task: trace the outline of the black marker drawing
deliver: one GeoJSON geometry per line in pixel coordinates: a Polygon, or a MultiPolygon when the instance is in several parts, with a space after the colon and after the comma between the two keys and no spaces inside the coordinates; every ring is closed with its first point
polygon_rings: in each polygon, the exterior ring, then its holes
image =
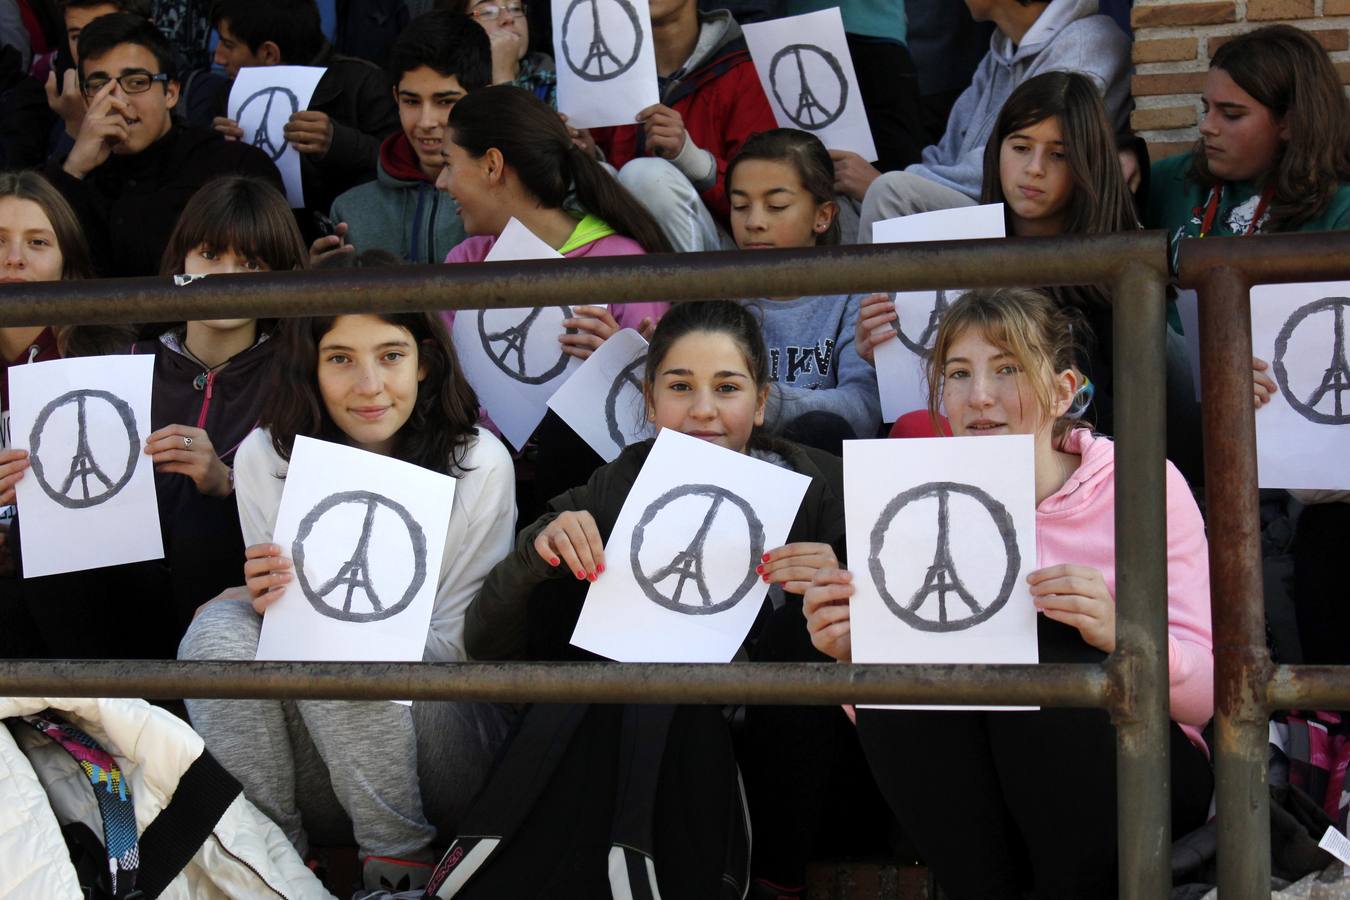
{"type": "MultiPolygon", "coordinates": [[[[300,588],[315,610],[326,617],[349,622],[372,622],[395,616],[410,604],[426,578],[427,550],[425,533],[403,505],[381,495],[366,491],[348,491],[331,495],[322,500],[302,519],[292,546],[292,559],[300,588]],[[305,571],[306,540],[323,517],[339,507],[350,504],[364,507],[362,528],[357,544],[348,560],[341,565],[335,575],[316,586],[311,584],[305,571]],[[392,604],[380,599],[371,570],[369,546],[380,507],[392,512],[406,529],[411,551],[411,577],[401,596],[392,604]],[[367,611],[353,609],[353,601],[358,593],[364,596],[367,611]],[[335,593],[340,595],[335,602],[332,597],[335,593]]],[[[390,575],[398,574],[398,582],[407,576],[407,568],[390,566],[390,575]]]]}
{"type": "Polygon", "coordinates": [[[567,9],[562,24],[562,36],[563,53],[569,68],[579,77],[587,81],[597,82],[611,80],[625,73],[635,64],[642,46],[644,37],[638,13],[630,0],[572,0],[567,9]],[[621,42],[618,35],[611,34],[622,53],[615,54],[601,26],[599,6],[602,2],[616,5],[626,16],[632,28],[632,39],[625,36],[621,42]],[[573,34],[589,34],[587,56],[579,63],[575,60],[573,49],[573,34]],[[589,7],[589,29],[584,23],[577,26],[576,33],[572,30],[573,16],[582,6],[589,7]],[[631,39],[631,49],[627,46],[631,39]]]}
{"type": "Polygon", "coordinates": [[[917,340],[910,337],[900,325],[899,320],[892,323],[902,344],[913,353],[925,360],[931,357],[935,337],[942,318],[949,306],[945,290],[938,290],[936,294],[933,308],[929,315],[928,322],[917,340]]]}
{"type": "Polygon", "coordinates": [[[625,431],[619,424],[620,400],[625,394],[625,386],[634,389],[640,399],[643,393],[642,374],[645,369],[647,357],[645,352],[620,371],[606,396],[605,413],[608,434],[621,451],[628,443],[625,431]]]}
{"type": "Polygon", "coordinates": [[[696,484],[679,486],[668,491],[647,507],[633,533],[630,560],[635,579],[647,597],[664,608],[689,615],[708,615],[728,609],[745,597],[758,578],[755,570],[764,551],[764,533],[762,524],[746,500],[728,490],[715,485],[696,484]],[[748,538],[748,552],[745,577],[725,596],[715,596],[709,587],[707,573],[704,568],[707,538],[714,522],[727,503],[742,514],[748,538]],[[644,571],[639,558],[647,529],[671,502],[689,496],[709,498],[709,506],[700,525],[684,550],[677,552],[671,561],[649,574],[644,571]],[[687,583],[692,581],[698,597],[696,602],[682,600],[687,583]],[[675,578],[674,590],[662,591],[661,584],[675,578]]]}
{"type": "MultiPolygon", "coordinates": [[[[513,379],[525,384],[536,385],[548,382],[560,374],[567,366],[569,358],[557,341],[557,334],[551,332],[540,336],[537,340],[553,343],[559,355],[551,367],[541,373],[531,372],[526,362],[526,349],[541,308],[529,309],[523,320],[497,331],[489,331],[486,322],[487,310],[480,310],[477,314],[478,331],[485,351],[499,369],[513,379]]],[[[559,306],[564,318],[571,318],[572,310],[566,306],[559,306]]],[[[565,330],[567,334],[575,334],[577,329],[570,328],[565,330]]]]}
{"type": "Polygon", "coordinates": [[[1275,346],[1274,370],[1278,386],[1294,410],[1306,420],[1321,424],[1350,424],[1350,412],[1341,395],[1350,390],[1350,366],[1347,362],[1346,346],[1345,311],[1350,304],[1350,297],[1331,297],[1315,301],[1298,308],[1283,325],[1277,335],[1275,346]],[[1318,386],[1304,398],[1291,389],[1285,359],[1289,342],[1295,331],[1310,317],[1331,310],[1333,318],[1331,359],[1318,386]],[[1330,413],[1321,411],[1317,407],[1326,400],[1328,394],[1332,396],[1330,413]]]}
{"type": "Polygon", "coordinates": [[[43,491],[58,505],[72,509],[86,508],[102,504],[120,492],[132,478],[140,452],[140,442],[134,413],[128,403],[110,392],[97,390],[76,390],[62,394],[44,406],[37,416],[29,437],[30,465],[43,491]],[[54,486],[48,478],[48,464],[44,464],[41,448],[44,431],[54,413],[71,404],[75,405],[76,448],[60,486],[54,486]],[[91,401],[109,405],[126,430],[126,447],[124,452],[119,438],[115,447],[105,454],[105,461],[117,464],[113,477],[103,470],[91,449],[88,434],[88,407],[91,401]],[[90,478],[103,485],[101,489],[90,490],[90,478]],[[78,481],[80,496],[72,496],[78,481]]]}
{"type": "MultiPolygon", "coordinates": [[[[836,122],[848,105],[848,80],[838,59],[831,53],[815,45],[798,43],[786,46],[774,55],[769,66],[769,80],[773,95],[786,116],[800,128],[810,131],[818,130],[836,122]],[[808,59],[820,59],[837,81],[837,104],[825,105],[813,89],[807,75],[808,59]],[[797,78],[797,98],[791,106],[784,98],[779,86],[783,76],[781,67],[790,55],[794,59],[797,78]]],[[[812,65],[812,69],[818,71],[820,67],[812,65]]]]}
{"type": "Polygon", "coordinates": [[[1015,528],[1011,516],[1003,505],[978,487],[953,482],[929,482],[902,492],[886,505],[872,531],[870,540],[869,571],[883,601],[896,616],[915,629],[928,632],[953,632],[967,629],[987,620],[999,611],[1010,597],[1021,563],[1015,528]],[[1007,562],[1003,578],[995,596],[986,603],[974,596],[956,572],[950,548],[950,499],[953,494],[971,498],[986,510],[1002,540],[1007,562]],[[936,497],[938,534],[934,556],[921,585],[903,603],[896,600],[887,584],[887,576],[881,558],[888,531],[898,513],[909,504],[936,497]],[[948,595],[954,595],[961,604],[949,608],[948,595]],[[935,615],[928,601],[935,593],[937,598],[935,615]]]}
{"type": "Polygon", "coordinates": [[[261,89],[248,97],[238,109],[235,121],[242,122],[249,107],[256,101],[264,103],[264,108],[250,143],[267,154],[273,162],[277,161],[289,146],[282,129],[299,107],[297,95],[292,91],[280,85],[261,89]],[[279,99],[283,106],[274,118],[272,105],[279,99]]]}

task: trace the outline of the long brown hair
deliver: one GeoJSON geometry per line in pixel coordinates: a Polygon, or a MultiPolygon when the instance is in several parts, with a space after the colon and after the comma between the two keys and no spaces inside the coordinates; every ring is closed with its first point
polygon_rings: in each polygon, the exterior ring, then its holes
{"type": "MultiPolygon", "coordinates": [[[[1214,54],[1209,67],[1223,70],[1236,85],[1268,109],[1276,120],[1282,119],[1290,135],[1267,182],[1275,188],[1269,208],[1269,231],[1293,230],[1327,210],[1342,182],[1350,181],[1350,107],[1333,64],[1317,40],[1298,28],[1283,24],[1267,26],[1242,34],[1223,44],[1214,54]]],[[[1219,181],[1210,171],[1200,144],[1193,154],[1189,174],[1195,182],[1209,186],[1219,181]]]]}
{"type": "MultiPolygon", "coordinates": [[[[475,394],[462,373],[449,336],[439,316],[432,313],[371,314],[410,333],[418,349],[418,363],[428,371],[419,384],[412,413],[399,432],[393,456],[431,470],[456,476],[465,469],[462,464],[476,431],[478,402],[475,394]]],[[[277,342],[267,395],[260,413],[260,424],[270,432],[274,449],[284,459],[289,460],[297,434],[344,443],[349,439],[330,418],[318,388],[317,371],[320,344],[338,316],[291,318],[281,321],[272,340],[277,342]]]]}
{"type": "Polygon", "coordinates": [[[88,244],[75,213],[60,192],[41,175],[31,170],[0,172],[0,197],[10,197],[35,203],[40,207],[51,224],[62,259],[62,280],[92,278],[94,273],[88,244]]]}
{"type": "Polygon", "coordinates": [[[561,209],[572,191],[583,210],[602,219],[619,234],[632,238],[648,252],[670,252],[669,243],[653,217],[617,180],[590,155],[577,148],[555,111],[528,92],[512,85],[495,85],[470,92],[453,106],[449,119],[450,139],[475,158],[481,158],[490,148],[496,148],[526,188],[547,209],[561,209]]]}

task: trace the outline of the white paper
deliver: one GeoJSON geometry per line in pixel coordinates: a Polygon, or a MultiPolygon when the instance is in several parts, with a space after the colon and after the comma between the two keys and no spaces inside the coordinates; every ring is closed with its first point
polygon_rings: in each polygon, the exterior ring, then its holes
{"type": "Polygon", "coordinates": [[[143,452],[150,425],[153,356],[116,356],[56,360],[9,367],[12,445],[30,452],[30,468],[16,486],[17,505],[23,522],[22,559],[25,578],[154,559],[164,557],[151,457],[143,452]]]}
{"type": "Polygon", "coordinates": [[[1350,282],[1256,286],[1251,291],[1253,353],[1270,364],[1269,373],[1279,387],[1270,402],[1256,412],[1258,483],[1261,488],[1350,489],[1350,357],[1350,282]]]}
{"type": "Polygon", "coordinates": [[[642,387],[646,362],[648,342],[632,329],[623,329],[609,337],[549,399],[548,404],[593,450],[608,462],[613,461],[625,447],[650,437],[655,429],[646,416],[642,387]]]}
{"type": "Polygon", "coordinates": [[[265,613],[256,656],[258,660],[359,661],[421,661],[434,604],[456,479],[393,458],[301,436],[296,438],[272,539],[294,563],[294,576],[281,597],[265,613]]]}
{"type": "Polygon", "coordinates": [[[744,26],[742,31],[762,85],[780,127],[801,129],[816,134],[828,149],[854,151],[867,161],[876,161],[877,155],[838,7],[744,26]]]}
{"type": "Polygon", "coordinates": [[[1038,662],[1037,620],[1026,577],[1037,568],[1033,447],[1031,435],[850,441],[844,443],[845,500],[849,566],[856,591],[850,602],[852,657],[855,663],[968,663],[1001,664],[1038,662]]]}
{"type": "Polygon", "coordinates": [[[631,490],[604,549],[606,569],[591,586],[571,641],[577,647],[623,662],[730,662],[740,646],[759,611],[768,586],[755,571],[764,552],[783,545],[810,481],[808,477],[669,429],[663,429],[631,490]]]}
{"type": "MultiPolygon", "coordinates": [[[[457,357],[481,404],[506,439],[519,451],[546,414],[549,397],[580,367],[580,360],[565,353],[558,338],[564,331],[563,320],[572,316],[570,307],[560,305],[534,308],[462,310],[455,317],[452,335],[457,357]]],[[[539,259],[559,259],[564,258],[514,218],[510,220],[484,261],[488,262],[539,259]]]]}
{"type": "MultiPolygon", "coordinates": [[[[883,420],[892,423],[906,413],[927,408],[926,362],[943,311],[964,292],[950,289],[942,291],[898,292],[893,296],[899,321],[882,326],[874,334],[893,328],[901,339],[887,341],[875,347],[874,354],[883,420]]],[[[1006,237],[1003,204],[990,204],[910,215],[877,222],[873,227],[873,244],[999,238],[1006,237]]]]}
{"type": "Polygon", "coordinates": [[[227,104],[229,116],[243,131],[242,140],[262,150],[276,165],[282,177],[291,208],[305,207],[300,171],[300,155],[284,137],[283,129],[294,112],[307,110],[313,94],[326,69],[321,67],[278,65],[274,66],[247,66],[240,69],[231,88],[227,104]]]}
{"type": "Polygon", "coordinates": [[[660,102],[649,8],[647,0],[553,0],[554,44],[557,78],[557,110],[567,116],[569,126],[582,128],[633,124],[638,111],[660,102]]]}
{"type": "Polygon", "coordinates": [[[1328,852],[1343,864],[1350,865],[1350,840],[1333,826],[1328,828],[1318,843],[1318,847],[1328,852]]]}

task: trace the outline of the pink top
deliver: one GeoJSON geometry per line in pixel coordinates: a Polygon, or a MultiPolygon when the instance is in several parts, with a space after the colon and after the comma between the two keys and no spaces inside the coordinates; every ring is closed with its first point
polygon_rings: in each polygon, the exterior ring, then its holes
{"type": "MultiPolygon", "coordinates": [[[[1213,661],[1207,540],[1202,517],[1185,481],[1170,461],[1166,465],[1168,601],[1168,648],[1171,717],[1197,746],[1207,750],[1199,732],[1213,715],[1213,661]]],[[[1089,565],[1100,570],[1112,597],[1116,592],[1115,545],[1114,445],[1110,439],[1079,428],[1068,435],[1063,450],[1082,456],[1078,468],[1057,492],[1040,503],[1037,510],[1038,567],[1061,564],[1089,565]]]]}

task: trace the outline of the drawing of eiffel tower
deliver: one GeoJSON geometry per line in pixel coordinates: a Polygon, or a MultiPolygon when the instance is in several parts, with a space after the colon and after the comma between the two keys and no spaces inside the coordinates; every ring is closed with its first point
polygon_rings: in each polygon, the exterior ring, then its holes
{"type": "Polygon", "coordinates": [[[938,595],[938,622],[945,623],[949,621],[947,613],[947,594],[953,593],[970,608],[972,613],[979,613],[982,609],[975,601],[958,576],[952,563],[949,541],[949,493],[945,490],[939,490],[937,494],[939,505],[938,520],[939,532],[933,562],[928,568],[923,584],[913,596],[907,609],[912,612],[922,606],[933,593],[938,595]]]}
{"type": "Polygon", "coordinates": [[[678,604],[687,581],[693,580],[704,607],[712,604],[711,594],[706,582],[703,568],[704,544],[724,497],[716,495],[702,523],[685,550],[678,552],[670,563],[656,572],[651,579],[652,584],[658,584],[673,575],[678,575],[675,590],[669,599],[678,604]]]}
{"type": "Polygon", "coordinates": [[[942,319],[948,308],[945,289],[936,292],[935,302],[927,324],[919,340],[920,347],[928,348],[935,336],[942,319]]]}
{"type": "Polygon", "coordinates": [[[350,613],[353,594],[359,589],[365,593],[375,613],[382,612],[383,608],[369,575],[368,548],[377,502],[372,498],[366,501],[366,511],[360,538],[351,558],[342,565],[334,578],[324,583],[318,590],[319,596],[325,597],[341,585],[347,586],[342,612],[350,613]]]}
{"type": "Polygon", "coordinates": [[[799,94],[796,113],[793,119],[805,126],[815,125],[819,122],[824,122],[830,118],[830,112],[816,99],[807,79],[800,49],[794,49],[793,54],[796,61],[799,78],[799,94]],[[821,114],[818,121],[815,115],[817,111],[821,114]]]}
{"type": "Polygon", "coordinates": [[[1342,393],[1350,390],[1350,366],[1347,362],[1345,346],[1344,305],[1337,305],[1333,307],[1334,317],[1334,328],[1333,351],[1331,363],[1326,370],[1319,386],[1307,400],[1307,406],[1315,409],[1329,391],[1334,394],[1334,414],[1339,417],[1343,415],[1342,393]]]}
{"type": "Polygon", "coordinates": [[[252,143],[258,149],[268,154],[269,158],[275,160],[279,158],[284,149],[278,150],[273,143],[268,127],[273,101],[277,94],[273,92],[268,94],[265,108],[254,135],[252,143]]]}
{"type": "Polygon", "coordinates": [[[590,0],[593,26],[592,38],[587,55],[580,68],[585,72],[589,72],[592,61],[597,61],[596,74],[601,76],[605,74],[604,67],[606,58],[612,62],[615,70],[621,69],[623,65],[622,61],[613,53],[606,42],[601,28],[597,4],[599,0],[590,0]]]}
{"type": "Polygon", "coordinates": [[[83,499],[88,500],[90,495],[88,479],[92,476],[102,482],[106,489],[111,489],[114,483],[101,470],[94,459],[88,445],[87,430],[86,397],[82,395],[76,397],[77,409],[77,447],[72,459],[70,469],[59,490],[60,495],[68,496],[75,480],[80,478],[83,499]]]}
{"type": "Polygon", "coordinates": [[[539,314],[541,309],[532,309],[523,321],[502,331],[488,335],[489,340],[495,343],[500,341],[502,345],[500,351],[494,354],[499,365],[504,369],[508,369],[507,357],[514,352],[516,360],[514,370],[520,375],[525,375],[526,367],[524,352],[530,327],[539,314]]]}

